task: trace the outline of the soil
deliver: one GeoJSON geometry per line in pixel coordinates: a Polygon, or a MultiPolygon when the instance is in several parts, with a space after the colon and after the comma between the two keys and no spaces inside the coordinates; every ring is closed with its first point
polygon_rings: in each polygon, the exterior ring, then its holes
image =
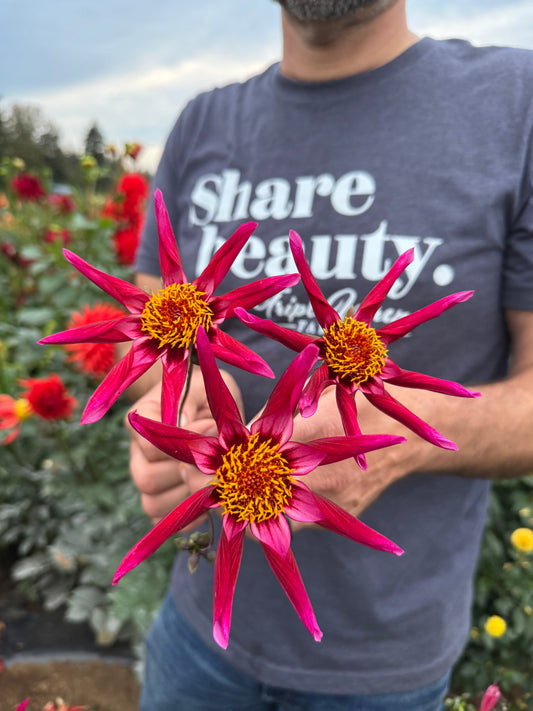
{"type": "Polygon", "coordinates": [[[139,687],[131,668],[120,663],[100,660],[94,661],[56,661],[15,663],[6,667],[0,675],[0,711],[14,711],[21,702],[30,697],[27,711],[41,711],[47,702],[54,702],[60,697],[68,706],[83,706],[84,711],[138,711],[139,687]]]}
{"type": "Polygon", "coordinates": [[[46,611],[37,603],[29,602],[14,586],[9,577],[9,562],[0,551],[0,711],[14,711],[21,702],[30,697],[27,711],[41,711],[47,703],[62,699],[67,706],[81,706],[86,711],[138,711],[139,684],[133,669],[134,658],[128,646],[119,644],[109,648],[97,647],[92,630],[87,625],[66,623],[63,610],[46,611]]]}

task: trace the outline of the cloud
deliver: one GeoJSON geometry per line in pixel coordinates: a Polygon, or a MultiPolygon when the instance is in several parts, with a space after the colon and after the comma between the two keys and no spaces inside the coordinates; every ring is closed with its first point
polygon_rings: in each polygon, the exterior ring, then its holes
{"type": "Polygon", "coordinates": [[[441,20],[436,18],[423,20],[415,27],[417,32],[439,38],[447,38],[452,37],[468,39],[476,44],[493,44],[533,48],[533,4],[528,0],[516,3],[502,3],[501,7],[496,7],[489,10],[478,11],[465,18],[463,6],[459,9],[460,14],[441,20]]]}
{"type": "Polygon", "coordinates": [[[171,65],[146,67],[143,71],[120,73],[58,89],[48,89],[10,98],[10,103],[37,104],[61,129],[63,143],[68,149],[80,150],[89,127],[93,122],[97,122],[107,142],[120,144],[128,140],[137,140],[144,144],[142,167],[152,170],[157,163],[166,134],[185,103],[200,91],[235,81],[240,81],[262,70],[276,59],[276,48],[263,47],[253,61],[246,64],[227,56],[206,53],[171,65]]]}

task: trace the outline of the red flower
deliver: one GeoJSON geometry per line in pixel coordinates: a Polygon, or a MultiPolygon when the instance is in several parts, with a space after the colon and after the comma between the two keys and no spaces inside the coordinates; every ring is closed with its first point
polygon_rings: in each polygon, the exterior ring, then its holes
{"type": "MultiPolygon", "coordinates": [[[[345,432],[350,435],[360,433],[354,396],[358,390],[378,409],[400,422],[426,440],[444,449],[457,449],[456,445],[395,400],[385,389],[385,382],[405,387],[418,388],[463,397],[478,397],[479,393],[473,392],[456,383],[401,369],[387,354],[388,345],[404,336],[422,323],[439,315],[454,305],[470,298],[474,292],[459,292],[443,298],[411,314],[377,329],[372,328],[371,321],[398,277],[413,260],[414,253],[412,249],[401,255],[386,275],[368,294],[352,316],[348,315],[343,320],[323,295],[305,259],[301,239],[296,232],[290,231],[290,244],[292,252],[316,317],[323,330],[323,336],[317,338],[281,327],[273,322],[255,317],[240,308],[235,309],[235,314],[249,327],[282,343],[293,350],[300,351],[311,342],[319,347],[318,359],[323,362],[314,372],[305,388],[299,405],[302,415],[307,417],[315,412],[320,394],[327,386],[335,385],[337,401],[345,432]]],[[[357,460],[364,467],[364,458],[357,460]]]]}
{"type": "MultiPolygon", "coordinates": [[[[75,363],[77,369],[86,374],[99,378],[105,375],[111,369],[115,362],[115,347],[113,343],[77,343],[64,345],[65,350],[70,354],[66,361],[75,363]]],[[[91,324],[99,323],[124,316],[124,311],[111,304],[100,302],[92,306],[84,305],[81,312],[73,312],[67,328],[74,328],[91,324]]]]}
{"type": "Polygon", "coordinates": [[[58,214],[65,215],[74,212],[76,209],[76,205],[74,199],[70,195],[66,194],[52,194],[48,196],[48,200],[50,204],[58,214]]]}
{"type": "Polygon", "coordinates": [[[74,397],[70,396],[61,378],[57,374],[53,374],[46,378],[31,378],[19,381],[22,386],[28,389],[22,393],[22,397],[28,400],[34,412],[45,419],[51,420],[69,417],[72,413],[73,409],[77,406],[77,402],[74,397]]]}
{"type": "Polygon", "coordinates": [[[120,179],[117,185],[117,192],[122,193],[126,196],[126,201],[138,203],[147,198],[149,186],[148,182],[144,176],[138,173],[125,173],[120,179]]]}
{"type": "Polygon", "coordinates": [[[130,422],[137,431],[165,453],[181,461],[194,464],[209,478],[206,486],[190,496],[164,518],[130,550],[117,569],[113,583],[148,557],[166,540],[211,508],[223,509],[223,526],[216,557],[214,575],[213,634],[216,642],[225,649],[228,645],[233,598],[247,529],[260,543],[267,561],[304,625],[317,642],[322,636],[290,545],[291,535],[286,516],[296,521],[312,522],[371,548],[401,555],[403,550],[384,536],[361,522],[334,503],[310,490],[302,478],[320,465],[331,464],[370,451],[405,441],[403,437],[380,435],[331,437],[302,443],[291,441],[294,410],[309,372],[318,355],[318,348],[312,344],[299,354],[279,380],[260,415],[249,428],[244,425],[239,410],[219,372],[205,332],[200,326],[197,339],[197,352],[210,408],[218,430],[218,436],[207,436],[131,414],[130,422]]]}
{"type": "Polygon", "coordinates": [[[128,310],[128,315],[101,323],[78,327],[45,337],[38,343],[112,343],[132,341],[132,348],[111,370],[90,398],[82,417],[83,424],[99,420],[123,392],[158,360],[162,360],[163,370],[161,406],[163,422],[176,423],[179,399],[185,382],[190,355],[194,352],[198,327],[204,326],[216,357],[249,372],[273,377],[272,371],[263,359],[219,328],[225,319],[233,316],[237,304],[250,308],[300,280],[296,274],[269,277],[250,283],[219,296],[213,294],[256,226],[254,222],[244,224],[220,247],[202,273],[189,284],[185,274],[162,194],[158,189],[155,194],[155,205],[159,237],[159,256],[164,288],[150,295],[133,284],[100,271],[70,251],[64,250],[65,257],[76,268],[128,310]]]}
{"type": "Polygon", "coordinates": [[[21,201],[36,201],[45,195],[45,192],[39,177],[24,172],[17,174],[12,180],[11,187],[21,201]]]}
{"type": "Polygon", "coordinates": [[[47,243],[52,243],[58,240],[62,240],[63,245],[67,245],[72,240],[72,236],[70,232],[65,228],[54,226],[47,228],[44,237],[44,241],[47,243]]]}
{"type": "Polygon", "coordinates": [[[123,229],[119,229],[114,233],[113,238],[114,247],[118,262],[125,265],[129,266],[134,264],[137,251],[140,239],[140,230],[129,227],[123,229]]]}
{"type": "Polygon", "coordinates": [[[34,414],[31,404],[26,398],[21,398],[17,400],[6,394],[0,394],[0,430],[11,430],[2,441],[3,444],[8,444],[14,441],[18,436],[20,432],[21,422],[34,414]]]}
{"type": "Polygon", "coordinates": [[[0,250],[4,255],[8,259],[15,264],[20,267],[25,268],[32,264],[33,260],[28,259],[22,256],[21,255],[13,243],[9,242],[3,242],[0,246],[0,250]]]}

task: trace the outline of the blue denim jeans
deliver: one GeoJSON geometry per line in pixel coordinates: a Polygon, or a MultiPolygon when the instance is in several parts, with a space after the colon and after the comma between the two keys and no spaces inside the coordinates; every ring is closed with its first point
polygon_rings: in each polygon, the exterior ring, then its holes
{"type": "Polygon", "coordinates": [[[207,647],[178,611],[171,595],[167,594],[161,609],[147,637],[145,679],[140,702],[140,711],[442,711],[444,697],[448,688],[450,673],[428,686],[407,692],[373,695],[339,695],[299,692],[263,684],[229,665],[224,658],[207,647]]]}

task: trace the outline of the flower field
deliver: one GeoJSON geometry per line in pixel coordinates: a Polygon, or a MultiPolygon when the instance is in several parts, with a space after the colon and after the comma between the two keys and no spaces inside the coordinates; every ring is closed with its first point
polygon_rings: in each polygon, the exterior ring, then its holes
{"type": "MultiPolygon", "coordinates": [[[[102,171],[91,155],[81,158],[82,184],[74,188],[54,185],[44,171],[30,171],[21,160],[4,158],[0,171],[0,547],[13,557],[12,577],[29,598],[40,601],[46,610],[62,609],[68,620],[89,622],[98,644],[109,646],[120,640],[138,646],[164,593],[176,546],[171,540],[127,575],[127,584],[110,586],[120,560],[151,529],[128,473],[128,437],[123,422],[128,403],[125,399],[109,400],[105,417],[90,419],[90,426],[79,422],[96,388],[106,379],[117,357],[113,343],[60,343],[44,346],[37,341],[53,342],[53,335],[66,329],[94,329],[100,321],[124,321],[125,309],[79,272],[63,256],[64,247],[100,271],[128,282],[132,277],[132,265],[144,217],[148,188],[147,178],[134,171],[139,144],[127,147],[110,191],[97,191],[102,171]]],[[[452,680],[456,697],[448,699],[448,708],[464,711],[480,707],[482,692],[496,682],[505,698],[486,708],[528,709],[533,702],[533,477],[496,483],[492,494],[489,520],[477,575],[471,639],[452,680]]],[[[228,610],[220,611],[226,633],[228,610]]],[[[170,421],[175,416],[175,403],[169,403],[170,421]]],[[[255,318],[243,311],[243,320],[255,318]]],[[[261,528],[253,519],[255,533],[261,528]]],[[[302,386],[307,373],[301,370],[302,386]]]]}

